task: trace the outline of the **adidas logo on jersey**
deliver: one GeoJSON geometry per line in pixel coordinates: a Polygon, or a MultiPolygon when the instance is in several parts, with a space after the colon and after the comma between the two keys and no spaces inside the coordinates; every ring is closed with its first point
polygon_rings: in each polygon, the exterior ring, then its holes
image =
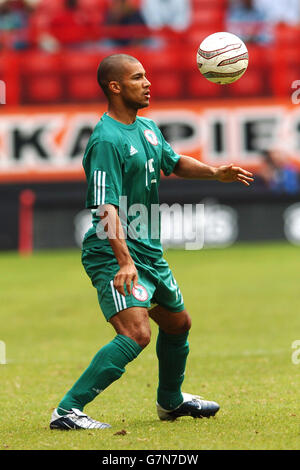
{"type": "Polygon", "coordinates": [[[138,153],[138,150],[131,145],[130,150],[130,156],[132,156],[137,153],[138,153]]]}

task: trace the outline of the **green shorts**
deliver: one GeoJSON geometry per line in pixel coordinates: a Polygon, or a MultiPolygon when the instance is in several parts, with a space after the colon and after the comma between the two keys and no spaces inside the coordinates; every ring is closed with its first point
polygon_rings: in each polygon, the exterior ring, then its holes
{"type": "Polygon", "coordinates": [[[173,276],[168,264],[163,258],[155,259],[147,257],[132,251],[130,253],[135,264],[138,274],[138,286],[132,290],[132,294],[124,296],[119,293],[113,286],[114,277],[119,270],[119,266],[116,259],[113,254],[101,252],[95,248],[91,248],[82,250],[82,263],[93,285],[97,290],[98,298],[101,309],[107,321],[114,315],[120,311],[135,306],[149,308],[154,305],[157,304],[172,312],[181,312],[184,308],[183,298],[176,281],[173,276]]]}

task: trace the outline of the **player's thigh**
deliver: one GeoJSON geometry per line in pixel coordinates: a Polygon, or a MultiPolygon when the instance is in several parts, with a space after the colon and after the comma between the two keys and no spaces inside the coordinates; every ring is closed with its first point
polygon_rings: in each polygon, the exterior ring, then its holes
{"type": "Polygon", "coordinates": [[[147,270],[134,259],[138,272],[138,280],[139,284],[133,289],[131,294],[121,295],[114,286],[114,278],[119,269],[119,266],[115,257],[113,254],[106,254],[100,253],[95,250],[84,250],[83,255],[83,264],[88,275],[97,291],[98,299],[101,309],[107,321],[118,313],[133,307],[138,307],[146,309],[150,307],[150,300],[156,287],[147,276],[147,270]]]}
{"type": "Polygon", "coordinates": [[[191,327],[191,319],[188,313],[185,308],[179,312],[170,311],[163,307],[158,305],[148,311],[150,318],[155,321],[164,332],[170,334],[181,334],[187,332],[191,327]]]}
{"type": "Polygon", "coordinates": [[[138,343],[141,347],[145,347],[150,341],[151,335],[151,331],[149,317],[147,308],[141,307],[132,307],[120,311],[111,317],[109,321],[115,329],[116,333],[129,337],[138,343]]]}
{"type": "Polygon", "coordinates": [[[166,260],[162,258],[158,260],[153,265],[156,271],[158,281],[152,300],[152,304],[157,304],[164,308],[166,311],[176,313],[184,311],[185,309],[183,298],[182,294],[175,278],[166,260]]]}

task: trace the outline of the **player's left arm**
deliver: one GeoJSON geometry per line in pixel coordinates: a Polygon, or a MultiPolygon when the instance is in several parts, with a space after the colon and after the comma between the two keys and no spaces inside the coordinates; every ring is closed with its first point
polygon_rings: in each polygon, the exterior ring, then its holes
{"type": "Polygon", "coordinates": [[[217,167],[213,167],[205,164],[191,157],[183,155],[181,155],[173,171],[174,174],[180,177],[188,179],[196,179],[215,180],[227,183],[238,181],[247,186],[254,180],[252,173],[240,167],[233,164],[224,165],[217,167]]]}

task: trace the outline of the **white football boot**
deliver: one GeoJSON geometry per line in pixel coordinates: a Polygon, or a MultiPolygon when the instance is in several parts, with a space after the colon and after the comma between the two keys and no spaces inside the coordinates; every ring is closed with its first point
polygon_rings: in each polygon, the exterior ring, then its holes
{"type": "Polygon", "coordinates": [[[109,424],[99,422],[91,418],[79,410],[74,408],[72,408],[68,414],[64,415],[59,415],[56,408],[53,412],[50,421],[50,429],[70,430],[81,429],[99,429],[112,428],[109,424]]]}

